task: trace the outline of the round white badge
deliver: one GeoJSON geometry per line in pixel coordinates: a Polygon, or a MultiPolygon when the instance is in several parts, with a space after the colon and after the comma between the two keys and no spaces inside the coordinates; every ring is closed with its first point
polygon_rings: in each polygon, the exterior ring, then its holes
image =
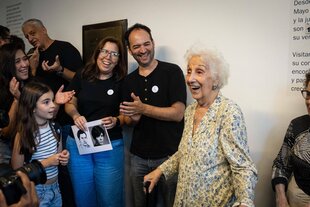
{"type": "Polygon", "coordinates": [[[111,89],[110,88],[107,92],[108,95],[113,95],[114,93],[115,92],[111,89]]]}
{"type": "Polygon", "coordinates": [[[152,87],[152,92],[155,93],[157,93],[159,91],[159,87],[155,85],[152,87]]]}

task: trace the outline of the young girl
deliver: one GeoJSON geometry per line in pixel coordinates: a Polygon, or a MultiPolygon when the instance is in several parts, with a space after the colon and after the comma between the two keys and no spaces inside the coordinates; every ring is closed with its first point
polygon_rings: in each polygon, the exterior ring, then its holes
{"type": "Polygon", "coordinates": [[[36,82],[32,82],[25,85],[19,98],[18,111],[17,117],[19,118],[18,129],[15,139],[12,156],[12,166],[15,170],[28,162],[35,159],[40,161],[46,170],[47,177],[47,181],[45,184],[36,186],[37,193],[40,200],[40,206],[62,206],[62,200],[58,184],[58,164],[67,165],[69,158],[69,152],[61,149],[61,134],[59,129],[56,129],[55,124],[51,120],[54,116],[57,110],[57,107],[53,101],[54,99],[54,94],[48,86],[44,84],[36,82]]]}

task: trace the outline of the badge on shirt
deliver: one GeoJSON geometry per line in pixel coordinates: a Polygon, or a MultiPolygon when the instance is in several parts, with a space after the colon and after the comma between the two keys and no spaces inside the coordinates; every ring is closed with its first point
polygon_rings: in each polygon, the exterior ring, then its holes
{"type": "Polygon", "coordinates": [[[107,92],[108,95],[113,95],[114,93],[113,89],[109,89],[107,92]]]}
{"type": "Polygon", "coordinates": [[[155,85],[152,87],[152,92],[155,93],[157,93],[159,91],[159,87],[155,85]]]}

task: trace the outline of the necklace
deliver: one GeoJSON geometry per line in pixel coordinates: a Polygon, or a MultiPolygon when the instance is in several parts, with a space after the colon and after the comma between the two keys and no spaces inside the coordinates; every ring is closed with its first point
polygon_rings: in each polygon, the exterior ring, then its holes
{"type": "Polygon", "coordinates": [[[45,126],[46,125],[48,121],[45,122],[41,124],[38,124],[39,127],[45,126]]]}

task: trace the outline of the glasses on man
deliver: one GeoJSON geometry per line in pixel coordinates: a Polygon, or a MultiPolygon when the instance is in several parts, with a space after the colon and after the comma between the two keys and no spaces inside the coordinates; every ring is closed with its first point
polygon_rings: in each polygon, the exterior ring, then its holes
{"type": "Polygon", "coordinates": [[[305,89],[300,91],[302,92],[301,93],[304,98],[308,100],[310,99],[310,91],[309,91],[305,89]]]}
{"type": "Polygon", "coordinates": [[[101,49],[100,51],[100,55],[101,54],[105,56],[109,55],[114,58],[118,57],[120,54],[118,52],[106,50],[107,49],[101,49]]]}

